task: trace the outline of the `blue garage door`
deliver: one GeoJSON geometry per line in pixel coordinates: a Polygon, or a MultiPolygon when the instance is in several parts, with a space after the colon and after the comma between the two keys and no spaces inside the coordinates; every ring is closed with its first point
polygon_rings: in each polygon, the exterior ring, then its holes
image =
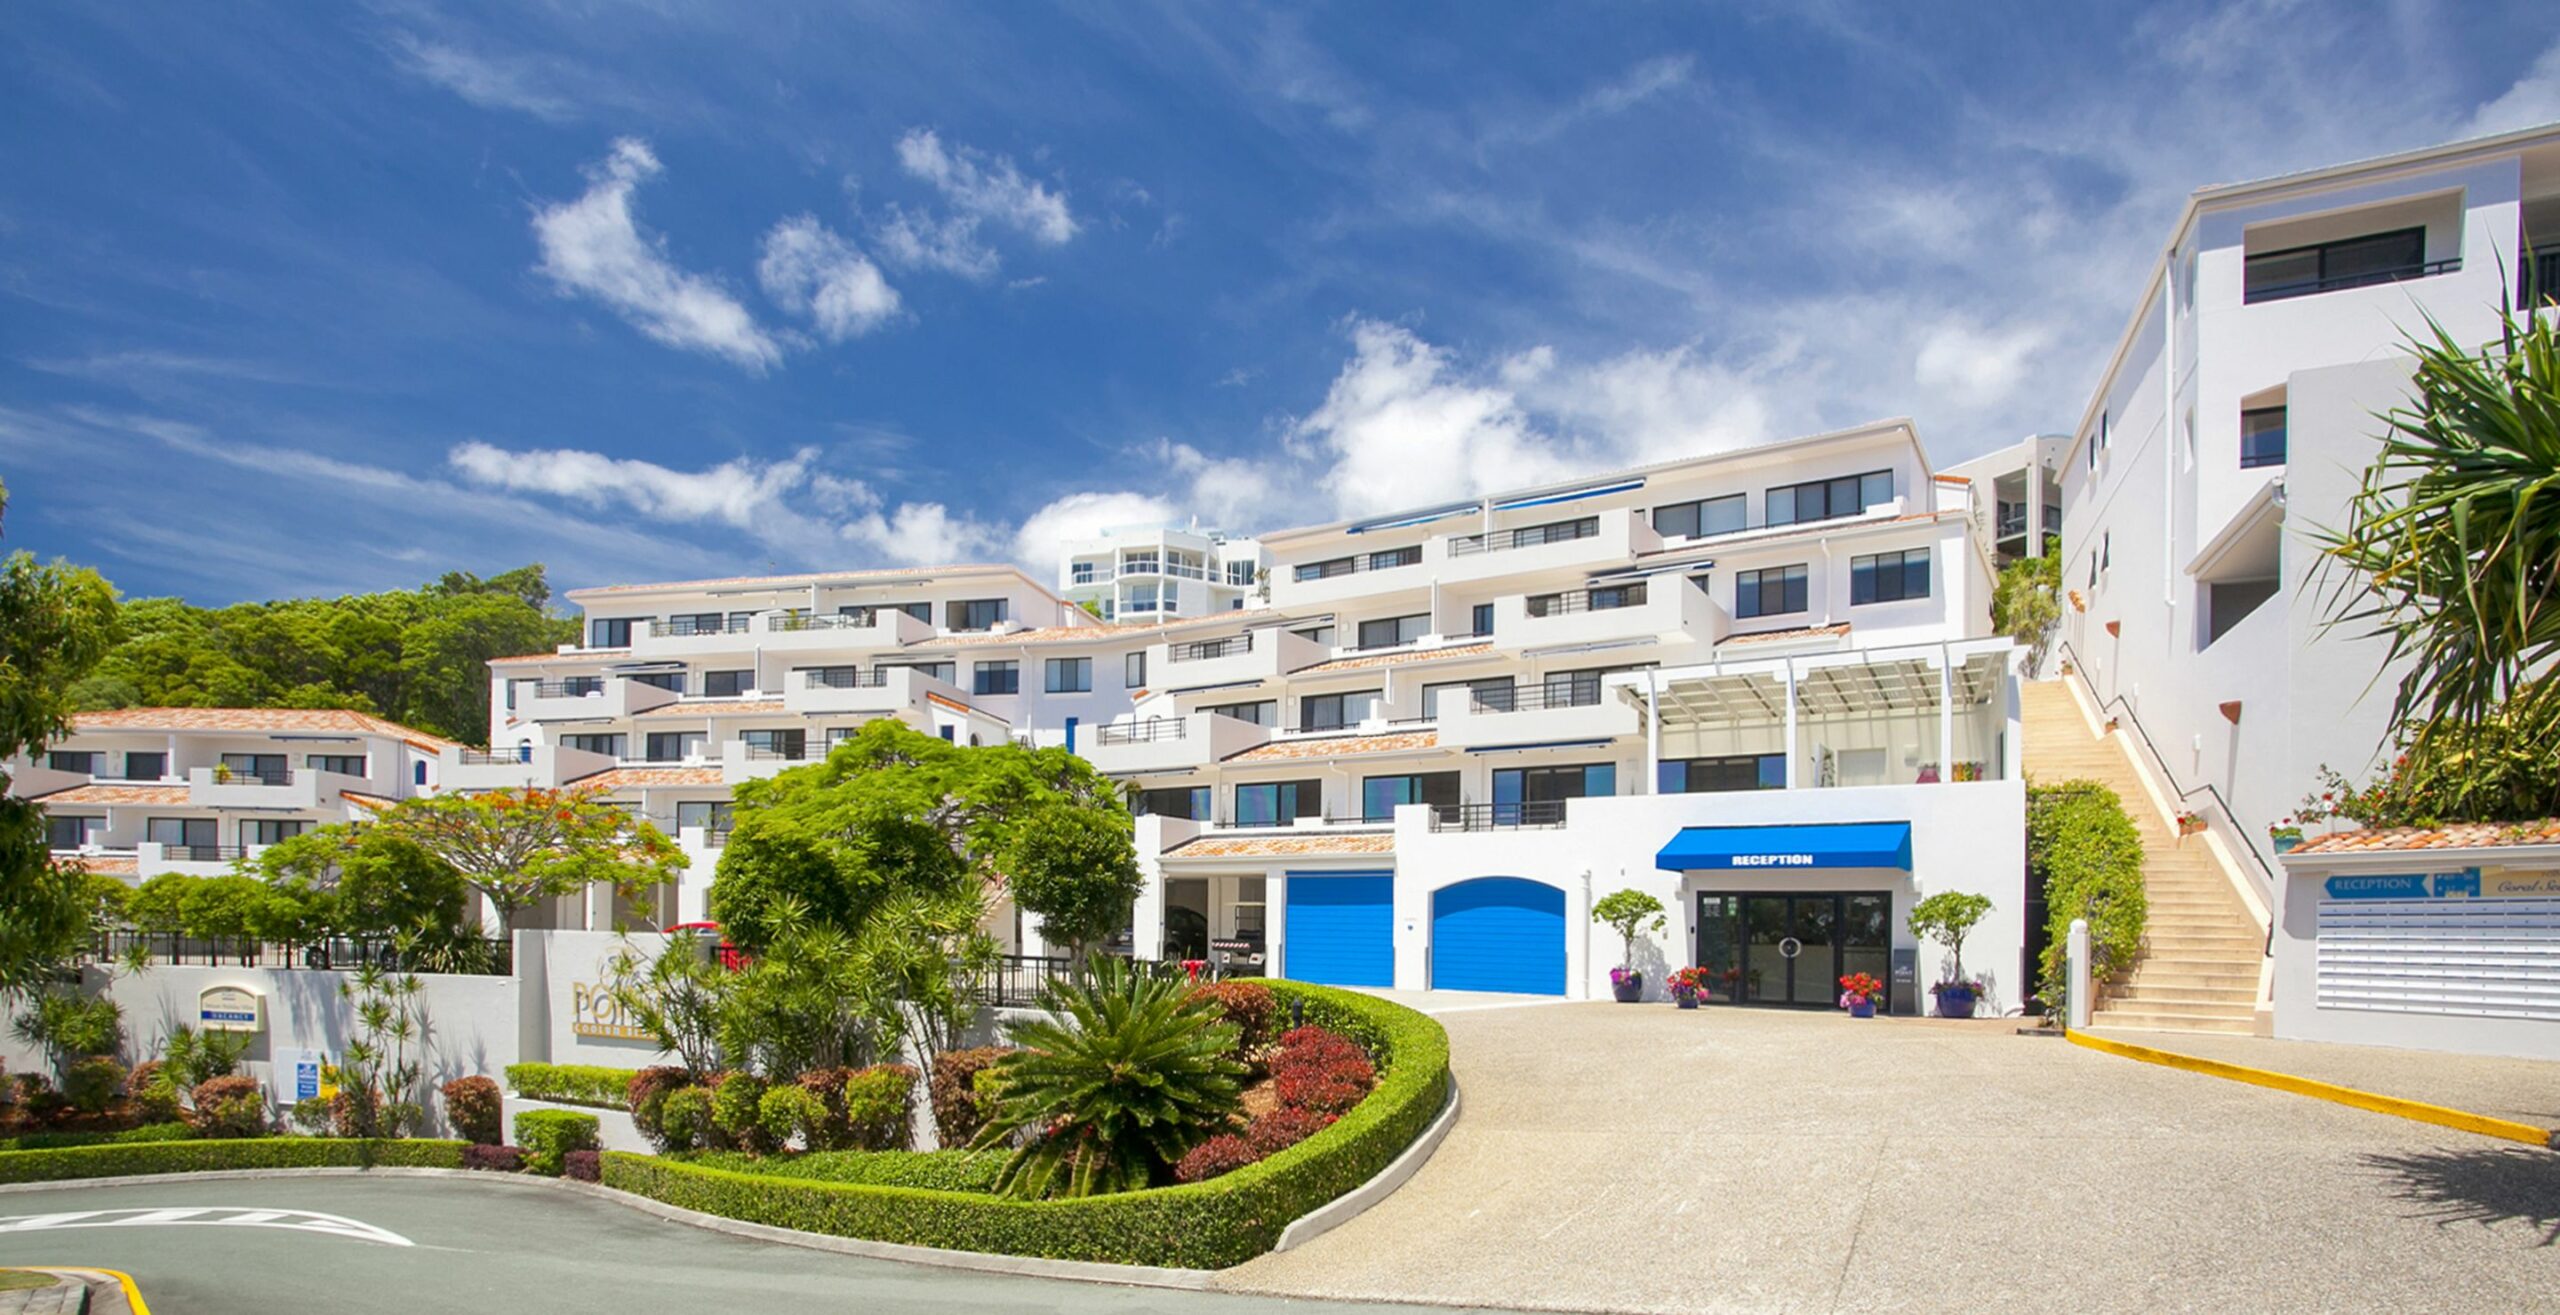
{"type": "Polygon", "coordinates": [[[1393,986],[1392,907],[1393,874],[1384,872],[1342,873],[1292,873],[1287,873],[1283,953],[1283,970],[1287,978],[1329,985],[1384,987],[1393,986]]]}
{"type": "Polygon", "coordinates": [[[1565,992],[1566,960],[1562,890],[1544,883],[1505,876],[1467,880],[1434,893],[1430,983],[1433,988],[1561,995],[1565,992]]]}

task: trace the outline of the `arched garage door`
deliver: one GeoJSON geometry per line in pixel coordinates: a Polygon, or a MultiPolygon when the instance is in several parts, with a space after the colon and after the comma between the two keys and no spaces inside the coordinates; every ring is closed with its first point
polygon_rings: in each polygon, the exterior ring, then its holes
{"type": "Polygon", "coordinates": [[[1286,876],[1283,970],[1287,978],[1327,985],[1385,987],[1394,986],[1392,930],[1393,875],[1386,872],[1338,873],[1290,872],[1286,876]]]}
{"type": "Polygon", "coordinates": [[[1566,963],[1563,891],[1541,882],[1509,877],[1490,877],[1465,881],[1434,892],[1431,955],[1432,988],[1564,995],[1566,963]]]}

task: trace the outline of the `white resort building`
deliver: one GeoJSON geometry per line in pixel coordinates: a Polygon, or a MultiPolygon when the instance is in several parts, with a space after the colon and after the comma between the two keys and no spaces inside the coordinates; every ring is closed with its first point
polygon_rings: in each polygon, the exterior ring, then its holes
{"type": "Polygon", "coordinates": [[[1159,525],[1110,528],[1093,537],[1070,540],[1061,545],[1058,593],[1105,621],[1142,621],[1193,617],[1254,606],[1268,596],[1262,579],[1263,555],[1256,540],[1213,530],[1159,525]]]}

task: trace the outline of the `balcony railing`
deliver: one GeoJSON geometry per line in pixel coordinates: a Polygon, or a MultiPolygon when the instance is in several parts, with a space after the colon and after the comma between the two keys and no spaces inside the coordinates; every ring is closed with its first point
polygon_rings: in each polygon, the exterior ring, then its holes
{"type": "Polygon", "coordinates": [[[566,678],[551,680],[540,680],[533,682],[533,696],[540,698],[574,698],[603,693],[604,684],[601,678],[566,678]]]}
{"type": "Polygon", "coordinates": [[[805,672],[805,687],[812,689],[844,689],[885,687],[889,681],[886,668],[867,672],[857,669],[811,669],[805,672]]]}
{"type": "Polygon", "coordinates": [[[674,638],[745,633],[750,629],[750,618],[745,616],[710,618],[686,616],[649,621],[649,631],[655,637],[674,638]]]}
{"type": "Polygon", "coordinates": [[[1484,831],[1488,830],[1561,827],[1565,820],[1566,800],[1539,800],[1514,803],[1471,804],[1435,807],[1431,825],[1433,831],[1484,831]]]}
{"type": "Polygon", "coordinates": [[[1183,662],[1200,661],[1238,655],[1251,651],[1254,639],[1250,632],[1215,640],[1209,640],[1170,645],[1168,651],[1168,662],[1183,662]]]}
{"type": "Polygon", "coordinates": [[[459,760],[463,766],[506,766],[523,765],[530,761],[530,746],[500,751],[467,748],[460,751],[459,760]]]}
{"type": "Polygon", "coordinates": [[[842,629],[867,628],[875,624],[878,609],[859,608],[849,612],[833,614],[801,613],[776,614],[768,618],[767,630],[772,633],[793,633],[842,629]]]}
{"type": "Polygon", "coordinates": [[[1070,972],[1071,960],[1063,956],[999,955],[976,975],[974,993],[980,1002],[996,1008],[1027,1007],[1036,1003],[1042,989],[1051,983],[1066,978],[1070,972]]]}
{"type": "Polygon", "coordinates": [[[1400,548],[1379,550],[1320,562],[1302,564],[1294,568],[1294,578],[1300,582],[1337,578],[1368,572],[1388,570],[1417,565],[1421,562],[1421,549],[1419,544],[1400,548]]]}
{"type": "Polygon", "coordinates": [[[1526,613],[1532,617],[1546,617],[1641,606],[1648,600],[1647,584],[1638,582],[1625,585],[1593,588],[1526,597],[1526,613]]]}
{"type": "Polygon", "coordinates": [[[190,862],[227,862],[245,857],[248,849],[235,845],[206,845],[162,844],[163,860],[190,862]]]}
{"type": "Polygon", "coordinates": [[[1106,724],[1098,729],[1097,742],[1101,745],[1121,745],[1159,742],[1184,739],[1187,734],[1187,720],[1183,718],[1150,718],[1138,722],[1106,724]]]}
{"type": "Polygon", "coordinates": [[[512,945],[504,938],[455,937],[438,942],[412,936],[325,937],[303,942],[274,942],[248,938],[201,938],[161,932],[113,931],[100,936],[94,947],[95,962],[112,963],[136,959],[171,965],[262,967],[341,970],[372,966],[392,971],[505,976],[512,971],[512,945]]]}
{"type": "Polygon", "coordinates": [[[725,847],[732,832],[732,828],[718,828],[716,829],[707,829],[704,834],[704,844],[710,848],[720,848],[725,847]]]}
{"type": "Polygon", "coordinates": [[[282,786],[292,783],[294,775],[290,768],[256,768],[225,765],[218,765],[211,770],[212,782],[219,784],[282,786]]]}
{"type": "Polygon", "coordinates": [[[2244,291],[2244,304],[2253,304],[2459,272],[2462,266],[2461,258],[2455,257],[2433,261],[2411,262],[2388,267],[2272,283],[2250,285],[2244,291]]]}
{"type": "Polygon", "coordinates": [[[1454,557],[1540,546],[1598,537],[1598,517],[1584,518],[1455,538],[1450,541],[1449,552],[1454,557]]]}
{"type": "Polygon", "coordinates": [[[1507,713],[1596,706],[1603,700],[1601,683],[1594,679],[1478,689],[1469,694],[1475,710],[1493,713],[1507,713]]]}
{"type": "Polygon", "coordinates": [[[775,746],[751,743],[744,746],[744,758],[753,761],[812,761],[826,756],[826,746],[810,744],[775,746]]]}

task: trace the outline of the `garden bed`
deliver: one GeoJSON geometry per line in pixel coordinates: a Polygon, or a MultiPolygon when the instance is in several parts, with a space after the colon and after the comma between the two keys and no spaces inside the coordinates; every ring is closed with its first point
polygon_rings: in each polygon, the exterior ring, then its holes
{"type": "Polygon", "coordinates": [[[465,1142],[427,1139],[377,1140],[281,1136],[240,1139],[194,1139],[0,1151],[0,1185],[90,1178],[235,1170],[343,1167],[419,1167],[460,1169],[465,1142]]]}

